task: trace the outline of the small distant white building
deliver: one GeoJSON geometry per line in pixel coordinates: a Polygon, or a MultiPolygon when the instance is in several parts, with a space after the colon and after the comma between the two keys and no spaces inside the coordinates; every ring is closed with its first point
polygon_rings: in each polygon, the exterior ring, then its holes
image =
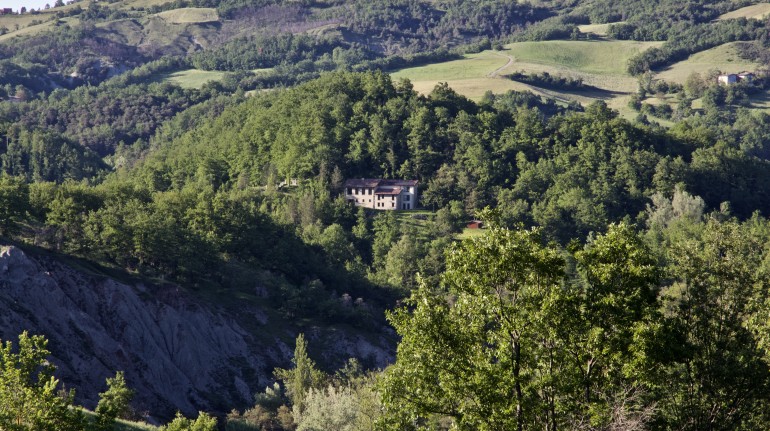
{"type": "Polygon", "coordinates": [[[726,85],[730,85],[736,83],[738,80],[738,75],[736,74],[723,74],[718,76],[718,83],[726,85]]]}
{"type": "Polygon", "coordinates": [[[351,179],[346,181],[344,187],[345,197],[347,201],[357,206],[378,210],[408,210],[417,208],[418,202],[417,180],[366,179],[351,179]]]}
{"type": "Polygon", "coordinates": [[[738,74],[737,73],[737,77],[738,81],[742,81],[751,82],[755,79],[755,74],[751,72],[742,72],[738,74]]]}
{"type": "Polygon", "coordinates": [[[734,84],[738,82],[751,82],[755,79],[755,74],[751,72],[744,72],[746,71],[735,74],[723,74],[718,76],[718,83],[726,85],[730,85],[734,84]]]}

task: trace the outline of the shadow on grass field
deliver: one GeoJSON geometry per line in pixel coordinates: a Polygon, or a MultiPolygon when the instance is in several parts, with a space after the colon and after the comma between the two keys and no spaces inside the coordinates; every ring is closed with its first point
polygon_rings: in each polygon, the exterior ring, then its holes
{"type": "Polygon", "coordinates": [[[755,108],[767,111],[770,111],[770,91],[764,91],[764,92],[753,95],[750,98],[751,106],[755,108]]]}

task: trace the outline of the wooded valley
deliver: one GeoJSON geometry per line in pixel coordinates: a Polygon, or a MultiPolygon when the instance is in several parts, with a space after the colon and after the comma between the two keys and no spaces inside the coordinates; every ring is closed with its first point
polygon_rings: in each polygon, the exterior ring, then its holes
{"type": "Polygon", "coordinates": [[[74,429],[263,430],[753,430],[770,427],[770,117],[767,110],[768,21],[759,2],[638,0],[628,2],[559,0],[518,3],[499,0],[465,1],[118,0],[107,2],[82,1],[0,18],[0,177],[0,310],[13,317],[0,320],[0,430],[74,429]],[[345,199],[344,181],[362,178],[411,179],[419,182],[420,210],[380,211],[356,207],[345,199]],[[222,340],[243,345],[200,362],[183,342],[207,323],[222,340]],[[706,53],[722,67],[751,64],[751,78],[723,85],[718,76],[740,70],[711,68],[675,75],[706,53]],[[59,294],[78,306],[53,323],[34,314],[51,303],[30,298],[59,294]],[[155,353],[131,351],[143,334],[157,347],[157,358],[175,366],[165,377],[141,362],[155,353]],[[613,64],[608,45],[640,42],[626,64],[613,64]],[[135,319],[114,289],[155,308],[135,319]],[[131,364],[131,368],[86,373],[80,354],[102,364],[131,364]],[[424,88],[456,65],[480,70],[424,88]],[[169,318],[169,310],[197,318],[193,325],[169,318]],[[179,391],[175,398],[149,384],[155,380],[179,391]],[[195,373],[219,387],[195,387],[195,373]],[[561,51],[541,55],[533,42],[561,51]],[[485,229],[466,229],[469,220],[482,220],[485,229]],[[601,53],[586,62],[586,45],[601,53]],[[114,323],[100,314],[113,309],[114,323]]]}

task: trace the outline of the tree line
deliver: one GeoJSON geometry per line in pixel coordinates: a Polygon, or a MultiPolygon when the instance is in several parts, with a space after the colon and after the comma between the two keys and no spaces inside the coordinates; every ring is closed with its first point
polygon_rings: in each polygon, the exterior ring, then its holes
{"type": "MultiPolygon", "coordinates": [[[[703,198],[709,211],[728,203],[731,213],[743,219],[767,209],[768,161],[763,113],[715,110],[709,117],[689,117],[670,130],[630,123],[599,102],[581,111],[562,108],[525,93],[486,97],[477,104],[440,85],[427,97],[417,95],[407,81],[394,83],[382,73],[335,73],[295,88],[234,102],[215,99],[176,117],[155,130],[151,150],[123,146],[112,160],[118,172],[107,176],[97,157],[52,134],[8,129],[5,153],[0,161],[10,190],[27,190],[7,207],[17,209],[5,223],[32,230],[25,236],[40,245],[101,260],[127,269],[168,274],[182,281],[199,278],[228,283],[226,273],[209,277],[205,273],[223,262],[258,262],[285,275],[293,286],[343,285],[358,293],[368,291],[367,283],[414,286],[415,277],[399,278],[398,253],[407,253],[425,273],[437,274],[443,265],[438,250],[463,218],[487,206],[496,207],[506,225],[542,226],[551,238],[564,244],[622,220],[639,223],[651,196],[660,193],[670,197],[678,185],[703,198]],[[339,197],[343,179],[360,177],[417,178],[421,183],[421,201],[426,207],[441,211],[430,221],[433,234],[420,240],[389,215],[358,214],[339,197]],[[268,239],[308,253],[306,259],[294,261],[281,253],[266,254],[252,245],[268,239]],[[288,178],[302,179],[297,189],[279,189],[279,183],[288,178]],[[99,182],[97,187],[71,181],[86,178],[99,182]],[[194,253],[200,246],[215,251],[209,256],[194,253]],[[347,273],[325,269],[330,263],[346,268],[347,273]],[[316,275],[308,279],[292,278],[297,273],[316,275]],[[308,262],[308,267],[297,272],[297,262],[308,262]],[[53,181],[20,186],[21,181],[53,181]],[[214,119],[201,118],[209,112],[219,116],[214,119]],[[52,158],[49,151],[58,151],[62,158],[52,158]],[[253,234],[235,235],[239,229],[253,234]]],[[[315,300],[305,304],[319,316],[327,301],[315,300]]],[[[336,299],[327,304],[344,315],[336,299]]],[[[333,289],[316,290],[322,297],[333,289]]]]}

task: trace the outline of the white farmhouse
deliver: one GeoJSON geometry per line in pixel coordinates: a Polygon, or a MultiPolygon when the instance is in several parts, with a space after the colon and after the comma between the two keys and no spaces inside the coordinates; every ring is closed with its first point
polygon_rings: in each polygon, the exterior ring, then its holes
{"type": "Polygon", "coordinates": [[[352,179],[346,181],[344,186],[345,198],[356,206],[379,210],[406,210],[418,208],[418,201],[417,180],[366,179],[352,179]]]}
{"type": "Polygon", "coordinates": [[[736,83],[739,77],[735,74],[723,74],[718,76],[718,81],[720,84],[729,85],[736,83]]]}

